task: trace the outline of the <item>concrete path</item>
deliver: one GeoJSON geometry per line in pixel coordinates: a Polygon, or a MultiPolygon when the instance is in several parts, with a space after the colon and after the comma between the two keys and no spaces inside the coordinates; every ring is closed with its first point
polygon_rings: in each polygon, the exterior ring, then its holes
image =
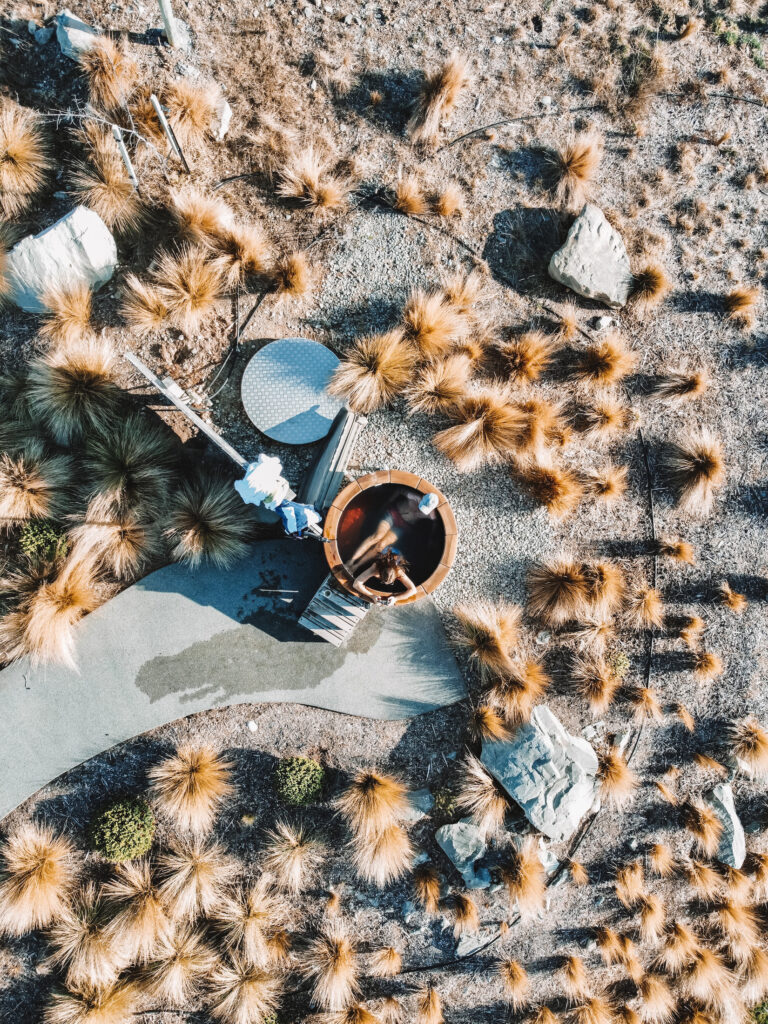
{"type": "Polygon", "coordinates": [[[114,744],[181,717],[213,707],[252,702],[295,702],[373,718],[402,719],[460,700],[466,693],[456,662],[446,644],[438,614],[429,599],[397,609],[372,609],[343,649],[317,640],[296,622],[328,570],[319,544],[286,540],[260,542],[251,556],[227,572],[206,568],[193,572],[175,564],[149,575],[88,616],[78,628],[79,674],[56,666],[32,670],[26,661],[18,662],[0,673],[0,818],[55,777],[114,744]]]}

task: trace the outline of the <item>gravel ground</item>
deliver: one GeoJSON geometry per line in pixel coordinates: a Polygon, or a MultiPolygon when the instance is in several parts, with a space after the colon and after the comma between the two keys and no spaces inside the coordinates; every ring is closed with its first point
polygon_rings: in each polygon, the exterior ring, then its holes
{"type": "MultiPolygon", "coordinates": [[[[250,168],[251,136],[261,111],[278,111],[310,139],[358,161],[364,181],[391,186],[399,170],[416,170],[428,188],[455,179],[467,194],[467,216],[437,229],[361,203],[321,227],[306,213],[286,210],[259,182],[237,181],[222,190],[240,213],[259,218],[283,249],[309,245],[319,282],[313,297],[297,308],[264,302],[250,325],[229,384],[213,401],[210,418],[244,455],[279,452],[292,479],[297,481],[312,452],[290,452],[260,440],[241,411],[237,386],[248,355],[268,339],[299,334],[319,339],[340,351],[357,334],[392,327],[412,286],[436,286],[449,269],[470,264],[458,237],[488,260],[486,321],[494,331],[544,322],[567,295],[545,275],[546,262],[569,226],[541,189],[537,146],[564,141],[572,131],[593,128],[605,135],[605,155],[591,195],[624,234],[634,267],[653,257],[664,265],[674,289],[662,307],[642,320],[629,311],[612,314],[641,359],[625,388],[650,447],[652,469],[660,443],[686,427],[705,422],[723,441],[729,476],[710,516],[699,522],[680,514],[662,488],[654,490],[656,531],[695,544],[696,567],[659,563],[659,587],[672,612],[697,611],[707,620],[706,646],[723,657],[726,672],[712,684],[697,685],[672,638],[657,641],[651,679],[665,705],[681,699],[697,714],[697,731],[690,737],[672,717],[645,729],[632,762],[642,780],[638,797],[626,813],[602,811],[578,855],[589,866],[591,885],[557,887],[543,919],[514,927],[502,947],[532,973],[532,998],[561,1009],[554,956],[577,950],[595,970],[595,986],[623,981],[621,969],[602,969],[588,945],[588,929],[598,924],[635,927],[611,894],[614,866],[661,840],[686,853],[691,843],[653,785],[668,765],[680,766],[679,792],[698,792],[715,781],[691,760],[696,751],[720,752],[725,721],[751,713],[766,723],[766,511],[768,504],[765,284],[768,237],[764,186],[743,187],[765,161],[766,81],[748,44],[731,46],[714,30],[716,15],[765,40],[765,10],[761,4],[706,5],[707,26],[686,43],[674,40],[693,7],[638,3],[572,9],[567,3],[469,6],[402,3],[248,6],[240,2],[176,5],[197,36],[194,56],[180,57],[148,44],[143,32],[155,14],[139,3],[116,11],[98,1],[72,5],[76,13],[124,32],[148,82],[198,68],[223,84],[234,109],[233,127],[223,146],[195,155],[195,179],[204,186],[250,168]],[[474,82],[442,140],[503,118],[536,115],[431,155],[418,154],[401,134],[413,85],[456,46],[473,58],[474,82]],[[668,83],[644,116],[632,120],[605,109],[567,112],[594,105],[601,69],[615,61],[619,36],[641,31],[658,44],[670,69],[668,83]],[[703,398],[676,412],[650,401],[643,391],[647,375],[681,365],[708,367],[714,380],[703,398]],[[743,333],[723,319],[720,297],[738,282],[762,287],[756,328],[743,333]],[[740,618],[714,604],[712,587],[725,578],[751,602],[740,618]],[[325,82],[340,79],[347,65],[353,88],[341,98],[325,82]],[[371,88],[384,92],[380,107],[368,103],[371,88]]],[[[586,503],[564,522],[554,521],[515,486],[504,468],[460,475],[430,444],[438,422],[407,415],[400,404],[371,416],[350,466],[352,474],[386,466],[418,471],[449,495],[461,540],[454,569],[435,597],[442,610],[473,596],[524,598],[523,576],[532,559],[560,552],[616,557],[632,581],[650,577],[650,559],[635,552],[651,531],[642,447],[634,430],[608,447],[571,446],[567,458],[580,469],[613,462],[629,465],[628,497],[610,510],[586,503]]],[[[368,763],[398,770],[415,786],[428,784],[465,741],[459,708],[404,723],[372,723],[309,709],[255,706],[213,711],[156,731],[94,760],[41,793],[2,824],[8,830],[30,813],[56,821],[81,840],[90,805],[117,788],[135,788],[158,750],[182,737],[206,739],[235,756],[240,780],[239,795],[218,826],[228,846],[248,859],[275,813],[262,769],[283,753],[312,753],[340,772],[368,763]],[[255,808],[256,828],[241,824],[247,809],[255,808]]],[[[343,882],[343,906],[364,946],[393,943],[416,968],[449,957],[453,938],[418,914],[403,924],[407,886],[374,893],[351,880],[343,853],[332,853],[322,883],[343,882]]],[[[172,331],[142,343],[123,328],[115,309],[119,280],[100,295],[97,323],[116,343],[203,392],[226,348],[233,307],[224,301],[202,334],[187,339],[172,331]]],[[[5,40],[4,91],[39,109],[60,110],[83,94],[69,62],[25,39],[18,47],[5,40]]],[[[394,982],[393,991],[435,980],[451,1021],[497,1021],[507,1016],[493,969],[494,950],[464,965],[394,982]]],[[[6,944],[0,977],[0,1017],[24,1024],[37,1020],[48,989],[41,939],[6,944]]],[[[33,319],[8,310],[0,315],[2,363],[19,364],[42,346],[33,319]]],[[[741,778],[734,783],[737,807],[750,831],[749,849],[766,849],[763,787],[741,778]]],[[[677,880],[652,885],[667,901],[668,917],[707,923],[691,892],[677,880]]],[[[590,724],[589,710],[555,686],[548,703],[574,733],[590,724]]],[[[560,644],[527,623],[522,646],[558,664],[560,644]]],[[[619,643],[630,659],[630,683],[644,679],[648,641],[629,637],[619,643]]],[[[68,201],[49,195],[28,222],[35,231],[66,210],[68,201]]],[[[501,893],[480,896],[483,925],[497,923],[509,913],[501,893]]],[[[415,838],[456,883],[432,841],[435,820],[415,826],[415,838]]],[[[321,911],[321,888],[291,910],[297,928],[321,911]]],[[[145,240],[120,252],[126,269],[145,266],[151,256],[145,240]]],[[[627,728],[627,706],[618,701],[604,718],[607,737],[627,728]]],[[[338,852],[339,829],[326,805],[312,812],[338,852]]],[[[39,5],[16,5],[12,30],[47,13],[39,5]]],[[[590,331],[602,310],[580,299],[580,324],[590,331]]],[[[571,388],[554,378],[543,381],[541,393],[570,398],[571,388]]],[[[298,995],[284,1019],[301,1020],[307,1009],[298,995]]],[[[161,412],[182,436],[190,436],[180,415],[161,412]]],[[[179,1018],[157,1013],[158,1024],[179,1018]]]]}

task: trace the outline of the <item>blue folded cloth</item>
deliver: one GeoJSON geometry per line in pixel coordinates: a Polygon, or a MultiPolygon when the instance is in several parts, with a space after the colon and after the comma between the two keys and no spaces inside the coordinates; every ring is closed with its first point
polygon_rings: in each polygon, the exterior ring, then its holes
{"type": "Polygon", "coordinates": [[[311,526],[321,524],[321,516],[312,505],[298,503],[290,501],[283,501],[275,510],[280,515],[286,534],[300,536],[311,526]]]}

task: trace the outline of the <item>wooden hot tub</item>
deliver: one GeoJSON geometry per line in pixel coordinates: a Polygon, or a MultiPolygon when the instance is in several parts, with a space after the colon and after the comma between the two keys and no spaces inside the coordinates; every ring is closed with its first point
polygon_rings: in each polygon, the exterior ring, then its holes
{"type": "MultiPolygon", "coordinates": [[[[372,533],[380,519],[382,511],[399,491],[410,490],[421,495],[432,492],[438,494],[439,502],[435,518],[414,524],[413,530],[403,537],[398,545],[409,564],[408,572],[418,591],[408,602],[414,601],[434,591],[446,577],[454,561],[457,545],[457,529],[454,516],[445,496],[429,482],[414,474],[395,470],[385,470],[363,476],[342,489],[335,498],[327,514],[323,534],[331,541],[323,546],[330,569],[340,586],[353,593],[351,575],[344,565],[364,538],[372,533]]],[[[367,587],[382,596],[397,595],[399,584],[394,589],[374,585],[369,580],[367,587]]]]}

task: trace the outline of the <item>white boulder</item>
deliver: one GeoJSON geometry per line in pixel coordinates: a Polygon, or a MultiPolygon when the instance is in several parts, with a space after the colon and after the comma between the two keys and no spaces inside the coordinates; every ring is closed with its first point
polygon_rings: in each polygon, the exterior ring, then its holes
{"type": "Polygon", "coordinates": [[[435,832],[435,839],[461,875],[467,888],[488,888],[491,883],[490,871],[486,868],[475,869],[475,864],[487,851],[487,842],[485,834],[471,819],[465,818],[456,823],[444,825],[435,832]]]}
{"type": "Polygon", "coordinates": [[[551,258],[548,270],[550,277],[583,296],[616,307],[623,306],[628,300],[632,286],[632,277],[628,255],[621,235],[612,227],[598,207],[587,203],[569,230],[565,243],[551,258]]]}
{"type": "Polygon", "coordinates": [[[598,760],[593,748],[585,739],[569,734],[550,709],[543,705],[534,708],[530,721],[519,728],[511,740],[483,742],[481,759],[488,770],[523,811],[530,823],[553,841],[567,840],[575,832],[584,816],[590,811],[598,793],[598,760]]]}
{"type": "Polygon", "coordinates": [[[63,54],[74,60],[78,60],[79,55],[83,52],[91,49],[95,41],[101,34],[98,29],[93,28],[83,21],[66,8],[56,16],[56,34],[58,43],[63,54]]]}
{"type": "Polygon", "coordinates": [[[735,809],[731,785],[726,782],[717,785],[706,795],[705,799],[715,812],[723,827],[720,843],[716,856],[719,861],[735,868],[742,868],[746,855],[746,849],[744,829],[735,809]]]}
{"type": "Polygon", "coordinates": [[[9,253],[7,268],[11,287],[10,300],[28,312],[42,312],[45,308],[41,298],[54,287],[65,290],[82,283],[95,290],[112,278],[117,264],[117,251],[114,238],[98,214],[83,206],[78,206],[40,234],[22,239],[9,253]]]}

